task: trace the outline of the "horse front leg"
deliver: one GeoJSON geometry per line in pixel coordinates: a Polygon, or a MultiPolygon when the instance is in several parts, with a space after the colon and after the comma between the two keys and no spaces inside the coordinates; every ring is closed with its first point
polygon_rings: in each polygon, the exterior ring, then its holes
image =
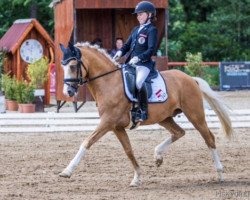
{"type": "Polygon", "coordinates": [[[61,177],[65,177],[70,178],[74,170],[78,165],[81,160],[86,153],[87,150],[104,135],[109,131],[111,130],[108,126],[103,123],[101,123],[91,135],[87,138],[84,141],[81,145],[77,153],[66,168],[58,175],[61,177]]]}
{"type": "Polygon", "coordinates": [[[130,184],[131,187],[136,187],[140,185],[141,185],[141,173],[140,168],[134,156],[133,149],[132,151],[132,146],[131,146],[129,138],[124,128],[120,127],[118,128],[116,128],[113,130],[123,147],[126,154],[130,160],[133,166],[134,170],[134,177],[130,184]]]}

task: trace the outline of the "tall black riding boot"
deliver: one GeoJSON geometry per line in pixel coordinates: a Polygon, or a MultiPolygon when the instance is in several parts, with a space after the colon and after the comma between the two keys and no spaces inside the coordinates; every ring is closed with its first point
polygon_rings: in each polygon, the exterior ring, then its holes
{"type": "Polygon", "coordinates": [[[138,91],[138,101],[139,109],[137,114],[136,121],[143,121],[147,119],[148,117],[148,101],[147,90],[145,85],[144,83],[140,91],[138,91]]]}

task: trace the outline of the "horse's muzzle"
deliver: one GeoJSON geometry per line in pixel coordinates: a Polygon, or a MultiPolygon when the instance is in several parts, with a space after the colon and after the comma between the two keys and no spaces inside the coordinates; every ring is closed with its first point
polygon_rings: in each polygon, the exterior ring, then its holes
{"type": "Polygon", "coordinates": [[[70,86],[67,87],[67,92],[69,96],[69,97],[73,97],[77,92],[77,88],[70,86]]]}

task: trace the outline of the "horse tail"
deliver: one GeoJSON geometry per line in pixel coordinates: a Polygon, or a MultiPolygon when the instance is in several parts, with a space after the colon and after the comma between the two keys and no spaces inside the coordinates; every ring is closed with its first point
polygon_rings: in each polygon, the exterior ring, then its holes
{"type": "Polygon", "coordinates": [[[201,91],[205,99],[216,113],[222,125],[222,129],[223,131],[229,139],[231,139],[233,132],[231,120],[229,116],[229,111],[227,108],[219,98],[216,93],[212,90],[206,81],[200,78],[196,77],[192,77],[198,84],[201,91]]]}

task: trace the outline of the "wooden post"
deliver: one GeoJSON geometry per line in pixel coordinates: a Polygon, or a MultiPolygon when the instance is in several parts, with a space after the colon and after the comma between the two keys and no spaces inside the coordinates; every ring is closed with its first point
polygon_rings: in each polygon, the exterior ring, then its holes
{"type": "Polygon", "coordinates": [[[20,48],[18,48],[17,51],[17,77],[16,75],[17,80],[21,80],[22,78],[22,68],[20,58],[20,48]]]}
{"type": "Polygon", "coordinates": [[[55,62],[55,59],[54,52],[51,46],[49,47],[49,51],[50,57],[51,59],[49,64],[51,64],[55,62]]]}
{"type": "Polygon", "coordinates": [[[76,44],[77,40],[77,11],[75,5],[75,0],[73,2],[73,13],[74,17],[73,15],[74,19],[74,23],[73,36],[73,43],[76,44]]]}
{"type": "Polygon", "coordinates": [[[169,16],[169,12],[167,7],[165,10],[165,39],[166,41],[165,46],[167,61],[168,59],[168,30],[169,16]]]}

